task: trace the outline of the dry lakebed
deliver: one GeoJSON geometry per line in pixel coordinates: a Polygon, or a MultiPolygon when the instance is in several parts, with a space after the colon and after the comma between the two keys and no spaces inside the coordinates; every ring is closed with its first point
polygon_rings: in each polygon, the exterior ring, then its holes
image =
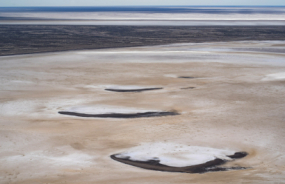
{"type": "Polygon", "coordinates": [[[120,48],[109,48],[94,50],[84,50],[0,56],[0,79],[1,83],[0,98],[0,150],[0,183],[27,184],[35,183],[104,184],[188,183],[284,183],[285,179],[285,114],[285,42],[276,40],[268,41],[242,41],[187,43],[120,48]]]}

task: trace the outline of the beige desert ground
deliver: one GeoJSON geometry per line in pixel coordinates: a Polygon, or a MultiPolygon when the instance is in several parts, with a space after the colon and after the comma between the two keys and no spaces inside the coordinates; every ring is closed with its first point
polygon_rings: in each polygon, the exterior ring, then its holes
{"type": "MultiPolygon", "coordinates": [[[[233,42],[177,44],[159,46],[77,51],[7,56],[0,57],[0,80],[1,84],[0,99],[0,138],[0,184],[40,184],[48,183],[59,184],[63,183],[74,184],[107,184],[188,183],[285,183],[285,41],[245,41],[243,42],[233,42]],[[246,169],[197,174],[164,172],[148,170],[121,163],[111,159],[110,155],[127,151],[134,148],[140,149],[144,145],[149,145],[149,149],[159,149],[158,153],[167,153],[184,146],[204,147],[238,152],[243,151],[249,153],[246,157],[226,163],[227,167],[245,167],[246,169]],[[107,118],[89,118],[61,115],[58,111],[73,110],[94,113],[102,113],[158,111],[174,111],[180,114],[175,116],[151,117],[129,119],[107,118]],[[132,92],[114,92],[104,90],[111,87],[124,88],[141,87],[160,87],[164,89],[136,93],[132,92]]],[[[170,158],[187,161],[177,150],[170,158]]]]}

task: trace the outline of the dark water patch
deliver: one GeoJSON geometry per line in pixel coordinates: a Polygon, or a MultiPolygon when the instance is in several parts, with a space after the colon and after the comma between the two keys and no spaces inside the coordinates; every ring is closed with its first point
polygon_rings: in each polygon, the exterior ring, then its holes
{"type": "Polygon", "coordinates": [[[146,91],[157,90],[164,89],[162,88],[150,88],[136,89],[114,89],[109,88],[105,89],[106,91],[119,92],[141,92],[146,91]]]}
{"type": "Polygon", "coordinates": [[[187,76],[180,76],[177,78],[189,79],[193,79],[197,77],[187,76]]]}
{"type": "Polygon", "coordinates": [[[152,112],[134,113],[117,113],[99,114],[89,114],[73,112],[65,111],[59,111],[58,113],[63,115],[76,116],[80,117],[97,118],[134,118],[138,118],[155,117],[172,116],[178,115],[180,114],[174,111],[156,112],[152,112]]]}
{"type": "Polygon", "coordinates": [[[242,158],[248,155],[248,153],[244,152],[237,152],[233,155],[227,156],[233,159],[237,159],[242,158]]]}
{"type": "Polygon", "coordinates": [[[196,87],[187,87],[185,88],[180,88],[183,89],[194,89],[196,87]]]}
{"type": "Polygon", "coordinates": [[[205,172],[212,172],[225,171],[236,170],[240,170],[249,169],[246,167],[212,167],[214,168],[209,168],[205,169],[208,170],[205,172]]]}
{"type": "Polygon", "coordinates": [[[261,48],[234,48],[233,50],[239,51],[250,52],[256,52],[267,53],[265,52],[274,53],[285,53],[285,49],[283,48],[273,48],[263,47],[261,48]]]}
{"type": "MultiPolygon", "coordinates": [[[[200,174],[208,172],[226,171],[231,170],[237,170],[248,169],[244,167],[217,167],[224,164],[229,161],[217,158],[211,161],[209,161],[205,163],[191,166],[181,167],[174,167],[165,165],[158,163],[161,161],[158,159],[154,160],[142,161],[136,161],[130,160],[130,157],[122,158],[118,158],[115,156],[119,154],[115,154],[110,156],[113,160],[126,164],[145,169],[158,171],[169,172],[191,173],[200,173],[200,174]]],[[[245,157],[248,154],[244,152],[237,152],[233,155],[227,156],[231,158],[236,158],[236,159],[245,157]]]]}
{"type": "Polygon", "coordinates": [[[47,25],[0,25],[0,56],[7,55],[41,53],[63,51],[110,48],[131,47],[142,46],[165,45],[175,43],[193,43],[216,42],[241,41],[252,41],[256,40],[260,41],[265,40],[285,40],[285,26],[200,26],[118,26],[112,25],[108,26],[100,25],[47,25]]]}

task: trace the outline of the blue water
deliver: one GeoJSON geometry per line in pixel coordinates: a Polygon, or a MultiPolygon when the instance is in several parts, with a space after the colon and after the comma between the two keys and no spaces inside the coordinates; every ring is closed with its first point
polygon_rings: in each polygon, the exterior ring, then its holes
{"type": "Polygon", "coordinates": [[[161,13],[194,13],[217,14],[261,14],[276,14],[285,13],[285,7],[278,6],[264,7],[257,7],[235,6],[228,6],[224,7],[222,6],[218,7],[208,6],[209,7],[203,6],[193,6],[175,7],[165,6],[161,7],[155,6],[148,7],[144,6],[137,7],[133,6],[127,7],[0,7],[0,12],[138,12],[161,13]]]}

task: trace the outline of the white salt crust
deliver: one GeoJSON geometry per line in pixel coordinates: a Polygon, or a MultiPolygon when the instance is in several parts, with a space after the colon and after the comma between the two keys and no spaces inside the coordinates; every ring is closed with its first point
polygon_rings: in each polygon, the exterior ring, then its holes
{"type": "Polygon", "coordinates": [[[25,163],[31,161],[38,162],[38,163],[51,165],[58,166],[88,166],[92,164],[93,157],[89,155],[81,153],[74,153],[61,156],[57,156],[45,155],[39,151],[37,152],[30,153],[26,155],[20,155],[10,156],[0,160],[3,160],[1,161],[9,164],[16,163],[25,163]]]}
{"type": "Polygon", "coordinates": [[[142,113],[152,111],[159,112],[161,111],[156,110],[142,109],[123,107],[110,106],[102,105],[98,105],[96,106],[82,106],[72,107],[62,110],[65,111],[78,113],[89,114],[101,114],[118,113],[142,113]]]}
{"type": "MultiPolygon", "coordinates": [[[[183,13],[183,12],[172,14],[174,13],[156,13],[158,14],[153,13],[143,12],[138,13],[134,12],[73,12],[47,12],[49,13],[41,12],[12,12],[14,13],[8,12],[1,12],[0,15],[3,16],[12,17],[35,18],[57,19],[61,19],[86,20],[94,20],[92,19],[101,20],[126,20],[124,21],[131,20],[136,20],[140,21],[145,20],[174,20],[172,21],[182,20],[236,20],[234,21],[241,20],[285,20],[284,16],[284,8],[282,7],[275,8],[274,6],[269,9],[272,11],[276,10],[276,14],[268,13],[257,11],[255,11],[259,9],[253,8],[246,8],[250,12],[254,12],[253,14],[243,13],[236,12],[236,13],[229,14],[219,13],[204,13],[200,12],[194,13],[183,13]]],[[[187,8],[184,9],[187,10],[187,8]]]]}
{"type": "Polygon", "coordinates": [[[53,115],[57,115],[57,112],[62,108],[68,107],[72,105],[76,105],[84,103],[86,103],[87,99],[64,99],[52,98],[54,99],[40,100],[20,100],[10,101],[2,103],[0,103],[0,115],[7,116],[30,116],[36,117],[40,116],[41,117],[46,116],[53,117],[53,115]]]}
{"type": "Polygon", "coordinates": [[[35,151],[19,155],[14,155],[3,157],[0,160],[1,163],[3,163],[7,164],[11,166],[21,164],[37,163],[37,165],[40,165],[44,167],[52,166],[53,167],[58,167],[60,166],[65,167],[69,167],[71,166],[76,168],[81,167],[87,167],[93,164],[95,164],[94,159],[95,161],[96,157],[73,149],[67,146],[63,146],[63,147],[56,148],[51,150],[45,150],[35,151]]]}
{"type": "Polygon", "coordinates": [[[272,81],[285,80],[285,72],[281,72],[283,73],[278,73],[266,75],[266,77],[261,80],[265,81],[272,81]]]}
{"type": "Polygon", "coordinates": [[[152,111],[158,112],[162,112],[161,110],[133,108],[120,106],[99,105],[91,106],[93,105],[80,106],[80,104],[86,103],[87,99],[51,99],[50,101],[46,100],[23,100],[11,101],[0,103],[0,115],[7,116],[18,116],[41,117],[58,117],[58,111],[65,111],[78,113],[89,114],[100,114],[121,113],[142,113],[152,111]],[[72,106],[73,105],[79,105],[77,106],[72,106]]]}
{"type": "Polygon", "coordinates": [[[201,164],[213,160],[217,158],[225,160],[232,160],[227,156],[235,154],[234,151],[218,149],[208,147],[190,146],[185,145],[181,144],[171,143],[166,143],[159,142],[155,143],[146,143],[136,147],[134,147],[122,153],[116,155],[117,158],[129,158],[130,160],[137,161],[159,160],[161,164],[174,167],[183,167],[196,165],[201,164]]]}

